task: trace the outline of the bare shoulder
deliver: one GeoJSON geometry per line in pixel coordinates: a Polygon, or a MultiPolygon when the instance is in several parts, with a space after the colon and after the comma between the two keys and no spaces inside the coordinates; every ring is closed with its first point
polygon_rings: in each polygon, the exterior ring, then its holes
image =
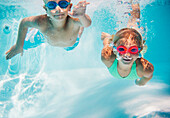
{"type": "Polygon", "coordinates": [[[137,61],[137,67],[140,73],[143,73],[144,75],[148,75],[152,74],[154,70],[154,66],[147,60],[143,58],[138,58],[140,59],[137,59],[136,63],[137,61]]]}
{"type": "Polygon", "coordinates": [[[22,20],[22,23],[25,23],[27,26],[36,28],[40,29],[38,28],[41,27],[46,24],[47,24],[48,19],[47,15],[39,15],[37,16],[33,16],[27,17],[22,20]]]}
{"type": "Polygon", "coordinates": [[[40,15],[35,17],[36,20],[40,23],[48,22],[46,21],[49,20],[49,17],[45,14],[44,15],[40,15]]]}
{"type": "Polygon", "coordinates": [[[37,22],[41,22],[45,20],[46,18],[47,20],[47,15],[39,15],[37,16],[33,16],[27,17],[22,20],[26,21],[37,22]]]}
{"type": "Polygon", "coordinates": [[[34,18],[35,22],[39,25],[38,26],[46,25],[49,21],[49,18],[45,13],[44,15],[34,16],[34,18]]]}

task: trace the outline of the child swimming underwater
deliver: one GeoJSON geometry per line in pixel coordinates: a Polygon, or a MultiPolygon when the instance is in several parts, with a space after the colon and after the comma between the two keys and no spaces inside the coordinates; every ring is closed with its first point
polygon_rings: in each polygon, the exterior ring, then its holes
{"type": "Polygon", "coordinates": [[[71,10],[72,5],[71,0],[44,0],[45,5],[44,7],[47,13],[48,14],[43,15],[27,17],[22,20],[19,27],[17,40],[16,44],[9,49],[6,53],[6,59],[10,59],[16,55],[20,53],[23,55],[23,48],[26,35],[27,31],[29,27],[35,28],[39,30],[47,40],[48,43],[53,46],[64,47],[76,46],[78,42],[76,42],[79,37],[78,35],[82,33],[83,32],[80,32],[82,28],[80,27],[87,27],[91,25],[91,20],[89,16],[85,14],[86,9],[86,5],[90,4],[89,3],[85,1],[87,0],[81,1],[76,5],[74,7],[72,13],[71,10]]]}
{"type": "MultiPolygon", "coordinates": [[[[120,30],[114,35],[112,35],[112,36],[106,33],[102,33],[102,36],[104,48],[102,50],[101,58],[103,63],[107,66],[110,73],[116,78],[121,79],[136,80],[135,83],[140,86],[142,86],[144,85],[152,78],[154,69],[153,65],[148,61],[142,57],[139,57],[139,55],[143,48],[143,41],[141,36],[139,32],[133,28],[124,28],[120,30]],[[109,46],[112,42],[113,46],[109,46]]],[[[133,19],[138,18],[139,18],[140,15],[134,15],[134,13],[140,14],[139,5],[139,4],[132,4],[132,8],[131,17],[133,18],[129,19],[132,21],[130,25],[136,20],[133,19]]]]}

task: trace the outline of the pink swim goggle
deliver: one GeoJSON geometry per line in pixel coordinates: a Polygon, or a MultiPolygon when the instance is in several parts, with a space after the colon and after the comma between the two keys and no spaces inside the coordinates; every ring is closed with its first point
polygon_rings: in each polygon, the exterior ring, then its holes
{"type": "Polygon", "coordinates": [[[136,47],[138,46],[133,46],[128,49],[124,46],[117,46],[119,47],[113,46],[113,48],[117,50],[120,54],[124,54],[128,52],[132,54],[137,54],[140,50],[141,48],[136,47]]]}

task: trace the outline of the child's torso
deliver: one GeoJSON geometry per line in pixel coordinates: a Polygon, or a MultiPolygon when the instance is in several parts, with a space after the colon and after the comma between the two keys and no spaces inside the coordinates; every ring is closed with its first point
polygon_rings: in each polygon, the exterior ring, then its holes
{"type": "Polygon", "coordinates": [[[41,31],[44,35],[46,38],[48,43],[53,46],[64,47],[72,46],[75,43],[78,36],[79,29],[80,27],[73,22],[72,19],[70,19],[66,26],[64,28],[60,29],[60,30],[54,27],[50,24],[47,24],[47,28],[46,26],[45,30],[41,31]]]}
{"type": "Polygon", "coordinates": [[[118,62],[116,58],[115,60],[112,65],[112,66],[108,68],[110,73],[116,78],[120,79],[124,79],[133,80],[140,78],[139,77],[137,73],[136,66],[136,62],[133,63],[131,70],[130,70],[126,72],[123,72],[119,71],[118,73],[117,64],[118,62]],[[124,76],[125,75],[127,76],[124,76]]]}

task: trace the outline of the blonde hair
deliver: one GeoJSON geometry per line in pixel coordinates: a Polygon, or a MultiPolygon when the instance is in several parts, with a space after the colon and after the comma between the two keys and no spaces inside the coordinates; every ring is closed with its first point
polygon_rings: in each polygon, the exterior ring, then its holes
{"type": "Polygon", "coordinates": [[[131,34],[132,36],[132,38],[137,40],[138,42],[139,47],[142,49],[143,49],[143,42],[142,37],[138,31],[132,28],[124,28],[120,30],[114,35],[113,39],[113,43],[116,44],[119,39],[123,38],[127,38],[128,39],[131,34]]]}

